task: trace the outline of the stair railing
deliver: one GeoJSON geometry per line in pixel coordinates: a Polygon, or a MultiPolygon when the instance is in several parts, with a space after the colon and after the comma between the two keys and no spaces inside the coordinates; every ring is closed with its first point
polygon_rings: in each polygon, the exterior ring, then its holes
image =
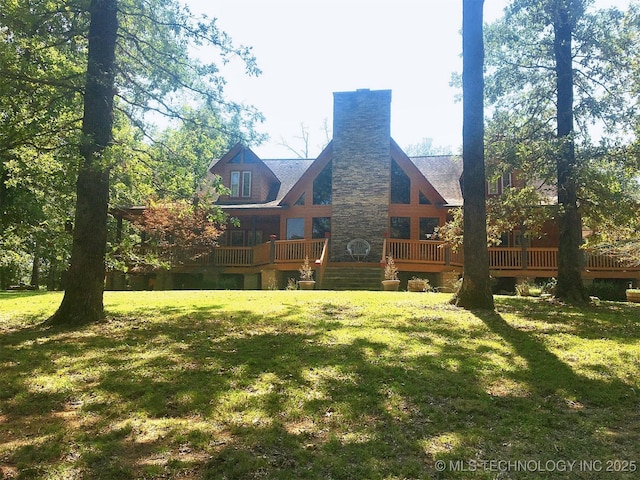
{"type": "Polygon", "coordinates": [[[324,243],[320,257],[320,258],[315,260],[316,265],[320,268],[317,269],[318,273],[317,280],[321,288],[324,278],[325,271],[328,261],[329,239],[330,238],[326,237],[324,243]]]}

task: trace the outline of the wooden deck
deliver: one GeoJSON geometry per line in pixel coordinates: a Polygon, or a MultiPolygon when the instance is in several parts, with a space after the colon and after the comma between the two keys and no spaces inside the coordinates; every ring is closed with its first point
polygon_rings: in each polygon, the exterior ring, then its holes
{"type": "MultiPolygon", "coordinates": [[[[216,247],[207,251],[203,250],[198,252],[175,248],[163,252],[165,257],[169,259],[172,265],[185,269],[201,266],[209,266],[221,268],[228,272],[239,273],[250,273],[268,269],[287,271],[296,271],[307,256],[314,263],[320,280],[328,263],[328,251],[329,239],[297,240],[273,240],[254,247],[216,247]]],[[[434,273],[457,270],[463,272],[463,256],[461,251],[452,251],[444,242],[386,239],[380,255],[371,254],[371,258],[385,258],[390,254],[401,272],[434,273]]],[[[557,248],[493,247],[489,249],[491,275],[498,277],[557,277],[558,253],[557,248]]],[[[619,278],[640,279],[640,267],[627,265],[614,255],[600,255],[585,251],[585,266],[583,276],[587,278],[619,278]]]]}

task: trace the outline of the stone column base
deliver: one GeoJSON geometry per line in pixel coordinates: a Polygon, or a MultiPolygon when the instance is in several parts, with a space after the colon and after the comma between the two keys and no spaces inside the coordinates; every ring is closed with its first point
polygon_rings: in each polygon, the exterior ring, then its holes
{"type": "Polygon", "coordinates": [[[276,270],[261,270],[261,286],[262,290],[269,290],[278,289],[278,275],[276,270]]]}

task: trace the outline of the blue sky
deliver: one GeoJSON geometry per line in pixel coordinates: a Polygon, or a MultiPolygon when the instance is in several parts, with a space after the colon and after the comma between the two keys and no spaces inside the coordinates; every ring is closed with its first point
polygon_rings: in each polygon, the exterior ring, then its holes
{"type": "MultiPolygon", "coordinates": [[[[293,155],[280,142],[285,142],[297,148],[303,146],[298,137],[303,123],[310,136],[310,157],[316,157],[326,137],[323,123],[332,124],[333,92],[363,88],[392,90],[391,135],[403,148],[431,137],[436,145],[458,148],[461,143],[462,105],[454,99],[460,92],[449,86],[452,72],[461,72],[461,42],[462,0],[184,0],[194,12],[218,18],[218,25],[231,36],[236,44],[252,46],[263,75],[248,78],[239,63],[229,65],[224,70],[227,98],[256,106],[267,118],[260,130],[270,136],[269,141],[253,150],[263,158],[288,158],[293,155]]],[[[485,22],[500,16],[508,0],[485,0],[485,22]]],[[[597,0],[599,5],[627,5],[629,0],[597,0]]]]}

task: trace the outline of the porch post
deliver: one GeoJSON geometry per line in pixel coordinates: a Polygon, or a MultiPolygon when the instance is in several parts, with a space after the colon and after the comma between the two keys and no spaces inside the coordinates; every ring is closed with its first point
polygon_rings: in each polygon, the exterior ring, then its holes
{"type": "Polygon", "coordinates": [[[275,245],[276,235],[270,235],[270,262],[271,264],[275,263],[275,245]]]}
{"type": "Polygon", "coordinates": [[[252,217],[252,238],[253,238],[250,246],[256,246],[257,242],[256,241],[257,218],[256,214],[255,216],[254,214],[252,217]]]}

